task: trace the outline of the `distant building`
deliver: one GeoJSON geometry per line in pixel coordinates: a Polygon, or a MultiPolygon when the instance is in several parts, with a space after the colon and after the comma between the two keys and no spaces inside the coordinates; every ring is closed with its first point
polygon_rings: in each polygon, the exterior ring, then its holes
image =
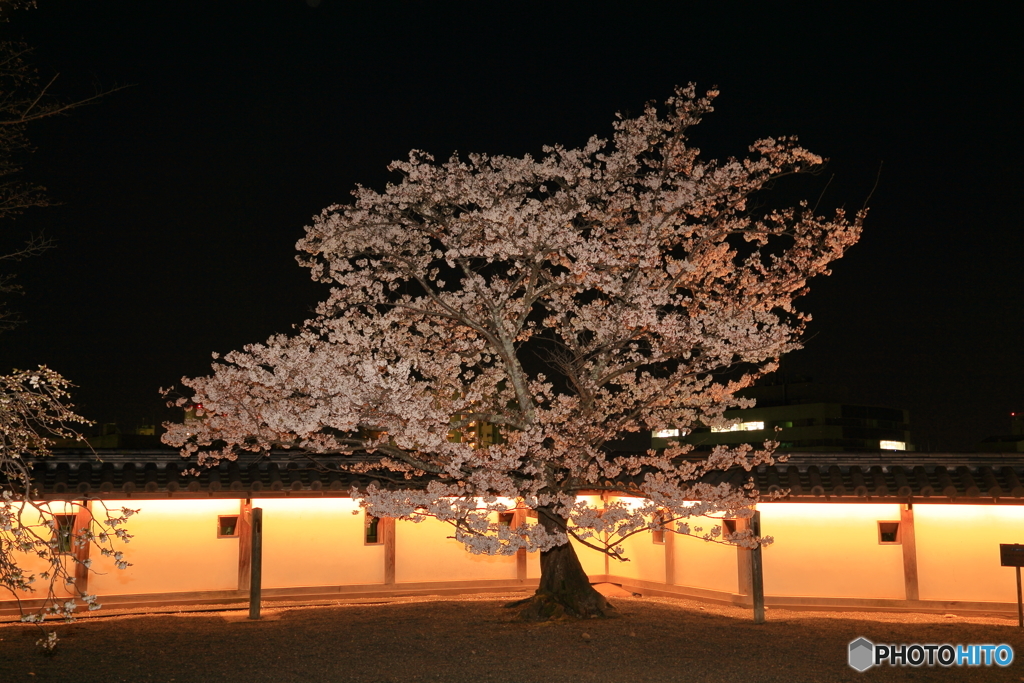
{"type": "Polygon", "coordinates": [[[990,436],[984,439],[975,446],[974,450],[978,452],[1024,452],[1024,413],[1014,411],[1011,415],[1011,430],[1009,434],[990,436]]]}
{"type": "Polygon", "coordinates": [[[115,423],[104,423],[99,426],[94,434],[83,434],[84,439],[55,439],[52,448],[59,449],[80,448],[105,449],[156,449],[168,447],[161,443],[160,438],[164,430],[156,425],[141,425],[131,432],[122,431],[115,423]]]}
{"type": "MultiPolygon", "coordinates": [[[[780,441],[780,451],[861,452],[874,450],[893,451],[913,451],[908,411],[886,407],[853,404],[846,401],[846,388],[807,382],[796,382],[754,387],[744,391],[741,396],[757,400],[755,408],[725,411],[725,417],[740,421],[731,427],[722,429],[698,428],[682,436],[682,441],[693,445],[699,450],[708,450],[717,445],[762,444],[767,440],[780,441]]],[[[654,432],[653,447],[664,446],[674,435],[670,429],[654,432]]]]}

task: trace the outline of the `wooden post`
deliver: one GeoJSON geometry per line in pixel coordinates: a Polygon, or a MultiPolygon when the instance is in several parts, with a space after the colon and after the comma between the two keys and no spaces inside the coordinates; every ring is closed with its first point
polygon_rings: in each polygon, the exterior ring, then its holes
{"type": "MultiPolygon", "coordinates": [[[[527,576],[527,552],[524,548],[516,551],[516,578],[519,583],[525,583],[527,576]]],[[[526,522],[526,509],[521,507],[515,509],[512,524],[513,528],[517,528],[523,526],[526,522]]]]}
{"type": "Polygon", "coordinates": [[[1024,596],[1022,596],[1022,591],[1021,570],[1020,566],[1015,566],[1016,574],[1017,595],[1018,607],[1018,623],[1019,627],[1024,628],[1024,596]]]}
{"type": "Polygon", "coordinates": [[[250,587],[252,548],[252,539],[251,522],[252,508],[251,499],[240,499],[239,516],[236,529],[238,536],[238,567],[237,590],[242,591],[249,591],[250,587]]]}
{"type": "Polygon", "coordinates": [[[1024,545],[1020,544],[999,544],[1000,554],[1000,562],[1001,566],[1011,566],[1015,568],[1017,593],[1018,617],[1018,626],[1024,629],[1024,596],[1022,592],[1021,565],[1024,565],[1024,545]]]}
{"type": "Polygon", "coordinates": [[[916,540],[914,524],[914,516],[912,504],[901,505],[900,537],[902,548],[906,600],[914,601],[919,600],[919,591],[918,572],[916,552],[916,540]]]}
{"type": "Polygon", "coordinates": [[[388,517],[379,518],[378,525],[378,533],[381,534],[381,539],[384,546],[384,581],[385,585],[394,585],[396,581],[396,546],[395,519],[388,517]]]}
{"type": "MultiPolygon", "coordinates": [[[[765,614],[761,547],[759,545],[750,551],[751,588],[754,614],[754,623],[761,624],[765,622],[765,614]]],[[[750,521],[750,528],[754,537],[761,537],[760,511],[755,511],[750,521]]]]}
{"type": "Polygon", "coordinates": [[[251,557],[250,602],[249,619],[256,620],[260,618],[261,602],[262,545],[262,508],[251,508],[251,557]]]}
{"type": "Polygon", "coordinates": [[[87,542],[79,547],[76,542],[83,528],[91,528],[93,519],[91,501],[83,500],[80,506],[77,510],[72,530],[72,549],[75,560],[75,591],[79,594],[88,594],[89,576],[90,572],[85,563],[90,558],[90,550],[92,543],[87,542]]]}
{"type": "MultiPolygon", "coordinates": [[[[607,553],[603,553],[604,573],[606,578],[610,576],[610,558],[607,553]]],[[[603,491],[601,494],[601,498],[603,505],[603,510],[607,510],[609,506],[609,501],[611,497],[608,491],[603,491]]],[[[601,533],[606,548],[608,547],[609,537],[609,533],[605,531],[601,533]]]]}
{"type": "MultiPolygon", "coordinates": [[[[737,591],[739,595],[748,597],[752,596],[753,591],[752,584],[751,561],[751,553],[749,549],[739,546],[736,547],[737,559],[737,591]]],[[[751,528],[749,520],[741,518],[735,518],[735,530],[740,531],[751,528]]],[[[746,605],[751,603],[745,601],[746,605]]],[[[725,523],[723,520],[723,527],[725,523]]]]}
{"type": "Polygon", "coordinates": [[[676,581],[675,576],[675,551],[676,533],[674,529],[676,522],[671,522],[665,525],[664,533],[665,544],[664,542],[665,562],[665,583],[669,585],[675,585],[676,581]]]}

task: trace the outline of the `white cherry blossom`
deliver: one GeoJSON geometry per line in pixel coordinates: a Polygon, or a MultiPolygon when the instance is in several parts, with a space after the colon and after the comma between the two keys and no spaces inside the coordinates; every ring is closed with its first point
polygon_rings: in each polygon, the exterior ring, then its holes
{"type": "MultiPolygon", "coordinates": [[[[80,598],[90,611],[99,608],[96,596],[85,593],[76,583],[75,575],[78,564],[91,571],[92,560],[81,558],[78,551],[88,545],[99,549],[102,554],[111,554],[114,538],[126,542],[132,537],[120,526],[137,511],[127,509],[111,510],[100,504],[90,508],[79,501],[40,502],[32,476],[33,464],[52,455],[50,448],[55,438],[79,438],[72,425],[88,422],[75,413],[67,402],[69,382],[53,370],[41,365],[36,370],[0,375],[0,589],[19,601],[40,598],[39,608],[23,613],[23,620],[41,625],[48,617],[72,621],[80,598]],[[73,515],[82,526],[62,527],[57,524],[58,515],[67,518],[73,515]],[[28,566],[43,567],[33,571],[28,566]]],[[[51,652],[59,642],[51,631],[38,644],[51,652]]],[[[130,565],[118,557],[117,567],[123,569],[130,565]]]]}
{"type": "Polygon", "coordinates": [[[752,404],[736,395],[796,347],[808,319],[793,303],[859,237],[864,213],[819,215],[807,205],[770,209],[770,187],[782,177],[815,171],[824,161],[788,137],[757,140],[745,159],[705,160],[688,141],[688,130],[712,110],[715,91],[699,97],[692,86],[678,89],[662,110],[650,104],[637,118],[617,118],[610,141],[592,137],[583,148],[545,147],[541,156],[454,155],[443,163],[418,150],[390,167],[401,179],[380,191],[358,186],[351,204],[330,206],[314,219],[297,247],[313,278],[332,286],[328,296],[295,334],[277,336],[216,358],[211,376],[185,380],[201,419],[169,425],[165,440],[206,462],[274,449],[294,449],[323,467],[348,469],[375,483],[352,491],[373,515],[414,519],[429,515],[454,524],[456,537],[475,553],[568,549],[567,536],[621,560],[623,539],[656,527],[749,547],[767,541],[743,532],[723,536],[720,524],[699,519],[748,515],[756,497],[753,488],[707,483],[710,472],[771,462],[773,446],[724,448],[699,456],[678,442],[661,451],[615,447],[622,435],[659,429],[725,424],[723,410],[752,404]],[[510,500],[539,513],[538,522],[508,528],[495,519],[510,500]],[[463,438],[482,425],[494,426],[500,437],[483,442],[463,438]]]}

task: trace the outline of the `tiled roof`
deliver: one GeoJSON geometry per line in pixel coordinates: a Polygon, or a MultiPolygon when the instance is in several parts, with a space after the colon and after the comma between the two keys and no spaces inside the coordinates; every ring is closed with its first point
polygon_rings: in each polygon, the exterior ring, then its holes
{"type": "Polygon", "coordinates": [[[797,501],[828,500],[845,502],[894,499],[923,501],[941,499],[958,502],[1002,502],[1024,504],[1024,458],[1019,454],[818,454],[801,453],[792,455],[784,462],[759,467],[752,473],[758,489],[763,495],[788,490],[787,500],[797,501]]]}
{"type": "MultiPolygon", "coordinates": [[[[935,454],[873,453],[793,453],[784,461],[747,472],[741,469],[710,473],[704,480],[712,485],[725,481],[742,486],[752,477],[761,494],[785,493],[784,500],[799,502],[960,502],[1024,504],[1024,457],[1020,454],[935,454]]],[[[64,452],[36,463],[33,468],[35,483],[42,498],[100,497],[105,498],[296,496],[347,495],[353,486],[361,490],[372,480],[367,475],[315,470],[294,453],[282,452],[251,462],[222,462],[216,469],[196,468],[194,463],[180,458],[175,451],[82,451],[64,452]]]]}
{"type": "Polygon", "coordinates": [[[339,471],[319,471],[294,460],[292,453],[248,462],[225,461],[215,468],[198,467],[194,461],[185,460],[175,451],[97,451],[95,456],[89,451],[59,453],[51,458],[42,459],[33,465],[33,480],[43,498],[107,497],[237,497],[298,492],[341,495],[347,495],[353,486],[363,488],[371,482],[367,477],[339,471]]]}

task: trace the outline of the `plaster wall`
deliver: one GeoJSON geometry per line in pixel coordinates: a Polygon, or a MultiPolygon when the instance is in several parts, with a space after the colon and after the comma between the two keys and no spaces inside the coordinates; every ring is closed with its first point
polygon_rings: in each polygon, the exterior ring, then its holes
{"type": "Polygon", "coordinates": [[[540,558],[540,552],[531,552],[527,554],[527,570],[526,575],[528,579],[538,579],[541,577],[540,558]]]}
{"type": "MultiPolygon", "coordinates": [[[[624,540],[620,544],[628,561],[617,560],[610,557],[608,564],[608,574],[625,578],[656,582],[665,582],[665,560],[666,544],[654,544],[652,532],[643,531],[624,540]]],[[[612,497],[613,502],[623,502],[632,507],[640,506],[644,501],[623,497],[612,497]]],[[[601,573],[605,572],[602,563],[601,573]]]]}
{"type": "Polygon", "coordinates": [[[396,521],[396,583],[412,582],[452,581],[496,579],[516,580],[516,556],[497,556],[475,555],[466,550],[463,544],[449,537],[455,532],[450,525],[428,517],[423,522],[396,521]]]}
{"type": "MultiPolygon", "coordinates": [[[[592,549],[573,539],[570,539],[571,542],[583,569],[587,575],[591,576],[596,575],[603,575],[606,573],[604,553],[592,549]]],[[[599,509],[604,506],[600,496],[591,495],[589,496],[578,496],[576,500],[579,502],[584,502],[590,506],[599,509]]]]}
{"type": "MultiPolygon", "coordinates": [[[[690,536],[677,535],[675,541],[675,585],[734,593],[738,593],[738,576],[737,551],[735,547],[712,543],[690,536]]],[[[707,530],[714,523],[706,519],[701,523],[691,519],[691,526],[704,526],[707,530]]]]}
{"type": "MultiPolygon", "coordinates": [[[[58,501],[39,504],[49,514],[40,514],[28,508],[23,514],[23,522],[27,525],[34,527],[34,531],[41,539],[48,540],[52,537],[52,532],[40,525],[51,515],[76,514],[79,506],[58,501]]],[[[33,553],[23,553],[15,551],[12,555],[13,559],[20,567],[26,576],[48,571],[49,563],[41,559],[33,553]]],[[[42,579],[38,578],[34,584],[35,592],[18,591],[16,596],[20,599],[35,599],[43,597],[47,582],[42,579]]],[[[73,594],[73,590],[67,590],[62,582],[54,587],[57,596],[68,597],[73,594]]],[[[68,572],[73,576],[75,572],[74,562],[69,558],[65,565],[68,572]]],[[[11,537],[5,532],[0,531],[0,539],[7,540],[11,537]]]]}
{"type": "MultiPolygon", "coordinates": [[[[143,500],[107,501],[107,507],[139,509],[140,513],[130,518],[125,527],[134,537],[126,544],[115,541],[114,545],[132,565],[125,570],[116,570],[110,558],[102,557],[94,547],[91,552],[94,572],[89,577],[89,592],[100,596],[111,595],[212,590],[234,590],[237,586],[238,542],[236,538],[217,539],[217,515],[238,515],[239,500],[180,500],[143,500]]],[[[102,515],[101,510],[94,510],[95,514],[102,515]]]]}
{"type": "MultiPolygon", "coordinates": [[[[776,540],[764,550],[765,593],[771,596],[904,599],[903,546],[878,543],[877,521],[900,520],[899,504],[761,503],[762,531],[776,540]]],[[[89,591],[99,596],[235,589],[237,577],[238,540],[216,538],[217,515],[238,515],[239,500],[108,500],[108,506],[141,509],[126,525],[133,538],[129,544],[115,543],[132,566],[122,572],[94,549],[89,591]]],[[[285,587],[384,583],[384,547],[364,544],[364,514],[355,502],[346,498],[277,498],[253,500],[253,505],[264,509],[264,587],[285,587]]],[[[1013,569],[999,566],[998,544],[1024,541],[1024,506],[919,505],[914,506],[920,597],[925,600],[1014,602],[1015,580],[1013,569]]],[[[450,537],[450,527],[435,520],[396,523],[396,578],[398,582],[462,581],[516,578],[515,557],[474,556],[450,537]]],[[[677,535],[674,544],[676,585],[739,593],[737,549],[677,535]]],[[[665,581],[665,553],[672,546],[653,543],[650,533],[640,533],[623,543],[629,563],[609,562],[607,574],[658,583],[665,581]]],[[[585,571],[591,575],[606,574],[604,555],[574,543],[585,571]]],[[[527,577],[539,578],[539,553],[527,554],[527,577]]],[[[45,567],[27,555],[22,564],[31,572],[45,567]]],[[[55,503],[51,511],[57,514],[73,513],[73,507],[55,503]]]]}
{"type": "Polygon", "coordinates": [[[263,586],[269,588],[338,585],[384,584],[384,550],[382,544],[365,545],[364,514],[358,503],[349,498],[324,498],[291,498],[253,499],[252,506],[263,508],[263,586]]]}
{"type": "Polygon", "coordinates": [[[621,561],[613,558],[609,560],[609,574],[622,577],[661,583],[665,582],[665,555],[667,544],[654,544],[652,532],[644,531],[624,540],[621,544],[624,550],[624,555],[629,561],[621,561]]]}
{"type": "Polygon", "coordinates": [[[1004,543],[1024,543],[1024,507],[1015,506],[930,505],[917,503],[914,507],[920,599],[975,601],[1016,602],[1016,581],[1014,568],[1000,566],[999,544],[1004,543]]]}
{"type": "MultiPolygon", "coordinates": [[[[605,574],[605,569],[604,554],[587,547],[572,539],[571,542],[584,571],[589,576],[605,574]]],[[[538,578],[539,576],[539,553],[533,553],[538,555],[538,578]]]]}
{"type": "Polygon", "coordinates": [[[789,503],[764,503],[759,505],[762,535],[774,537],[775,542],[762,551],[765,594],[770,596],[905,599],[902,545],[883,545],[879,543],[877,521],[900,521],[900,508],[898,504],[789,503]]]}

